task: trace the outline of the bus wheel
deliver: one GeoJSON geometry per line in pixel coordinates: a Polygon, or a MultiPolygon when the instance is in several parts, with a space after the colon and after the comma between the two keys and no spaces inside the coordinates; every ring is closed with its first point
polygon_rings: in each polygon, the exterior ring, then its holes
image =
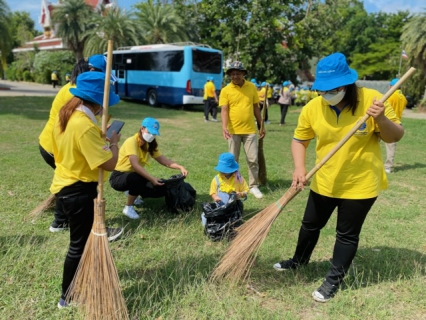
{"type": "Polygon", "coordinates": [[[155,90],[154,89],[150,89],[147,94],[147,100],[149,105],[152,106],[157,106],[157,94],[155,90]]]}

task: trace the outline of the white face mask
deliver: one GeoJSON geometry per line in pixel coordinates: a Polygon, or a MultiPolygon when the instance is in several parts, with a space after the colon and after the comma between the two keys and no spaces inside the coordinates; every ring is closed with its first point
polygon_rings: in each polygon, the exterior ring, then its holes
{"type": "Polygon", "coordinates": [[[342,90],[336,94],[331,94],[327,93],[322,96],[324,100],[325,100],[332,106],[334,106],[341,102],[345,95],[346,90],[342,90]]]}
{"type": "Polygon", "coordinates": [[[149,143],[151,143],[155,138],[155,136],[149,133],[143,132],[142,136],[145,141],[149,143]]]}

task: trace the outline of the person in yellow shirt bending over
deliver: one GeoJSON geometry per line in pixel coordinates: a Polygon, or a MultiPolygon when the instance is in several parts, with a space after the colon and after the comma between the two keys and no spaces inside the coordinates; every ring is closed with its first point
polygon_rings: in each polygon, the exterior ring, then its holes
{"type": "MultiPolygon", "coordinates": [[[[397,90],[389,97],[388,101],[394,110],[395,113],[399,120],[401,120],[403,111],[407,105],[407,100],[401,90],[397,90]]],[[[396,141],[391,143],[385,143],[387,157],[384,165],[386,173],[391,173],[394,162],[396,147],[396,141]]],[[[390,87],[395,85],[399,79],[395,78],[390,81],[390,87]]]]}
{"type": "Polygon", "coordinates": [[[275,264],[274,268],[279,271],[296,269],[308,263],[319,238],[321,229],[325,226],[333,212],[337,207],[337,216],[336,239],[330,268],[323,283],[312,295],[315,301],[326,302],[334,296],[348,271],[357,250],[361,228],[368,213],[377,198],[379,191],[387,188],[387,179],[384,169],[380,143],[380,139],[388,143],[400,140],[404,134],[404,130],[389,103],[377,101],[381,96],[380,92],[370,89],[357,87],[356,82],[358,76],[356,71],[349,68],[344,55],[340,53],[335,53],[320,60],[317,66],[313,89],[318,91],[319,95],[303,107],[294,134],[291,147],[295,170],[293,174],[292,188],[303,188],[306,183],[307,170],[305,166],[306,150],[311,140],[316,139],[316,158],[318,163],[346,135],[366,113],[371,116],[340,149],[337,153],[324,164],[316,173],[311,183],[309,196],[304,214],[295,252],[292,258],[275,264]]]}
{"type": "MultiPolygon", "coordinates": [[[[243,145],[249,170],[249,182],[250,192],[257,198],[262,198],[263,195],[259,189],[258,174],[259,170],[258,159],[258,142],[256,134],[256,128],[255,119],[257,122],[258,130],[260,130],[260,125],[262,121],[259,106],[259,97],[256,88],[254,84],[243,79],[247,72],[242,63],[237,61],[231,63],[230,67],[226,73],[231,79],[231,83],[222,89],[219,101],[219,106],[221,106],[222,130],[223,137],[228,141],[229,150],[234,156],[236,161],[238,162],[240,152],[241,144],[243,145]]],[[[265,131],[259,133],[259,139],[263,139],[265,135],[265,131]]]]}
{"type": "Polygon", "coordinates": [[[159,136],[160,124],[156,119],[148,117],[143,120],[137,133],[125,141],[120,149],[118,163],[109,180],[112,188],[118,191],[128,191],[127,202],[122,213],[131,219],[137,219],[140,217],[133,207],[135,199],[139,196],[143,198],[159,198],[166,196],[166,186],[161,179],[150,174],[145,168],[151,158],[155,160],[163,166],[181,171],[182,175],[187,176],[188,172],[184,167],[165,157],[159,150],[156,136],[159,136]]]}

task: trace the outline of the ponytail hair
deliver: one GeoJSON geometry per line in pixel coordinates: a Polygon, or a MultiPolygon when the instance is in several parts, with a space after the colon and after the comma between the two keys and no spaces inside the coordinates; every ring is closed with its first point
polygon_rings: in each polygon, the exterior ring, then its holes
{"type": "Polygon", "coordinates": [[[69,120],[76,108],[83,104],[83,100],[75,96],[69,100],[61,109],[59,112],[59,117],[60,133],[64,132],[67,126],[69,120]]]}

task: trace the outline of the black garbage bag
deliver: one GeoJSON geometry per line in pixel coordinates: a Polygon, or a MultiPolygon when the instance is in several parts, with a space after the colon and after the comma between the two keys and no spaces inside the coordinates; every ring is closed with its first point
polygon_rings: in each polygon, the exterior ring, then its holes
{"type": "Polygon", "coordinates": [[[204,216],[206,220],[204,228],[204,233],[213,241],[219,241],[223,239],[232,239],[236,235],[235,228],[239,227],[242,223],[243,204],[241,200],[236,200],[236,194],[233,193],[226,204],[222,205],[215,202],[211,203],[203,203],[202,206],[204,216]]]}
{"type": "Polygon", "coordinates": [[[187,212],[192,210],[195,204],[196,196],[196,190],[188,183],[184,181],[185,177],[181,174],[171,176],[168,180],[162,179],[166,186],[166,190],[165,201],[167,206],[171,212],[176,213],[180,211],[185,211],[187,212]]]}

